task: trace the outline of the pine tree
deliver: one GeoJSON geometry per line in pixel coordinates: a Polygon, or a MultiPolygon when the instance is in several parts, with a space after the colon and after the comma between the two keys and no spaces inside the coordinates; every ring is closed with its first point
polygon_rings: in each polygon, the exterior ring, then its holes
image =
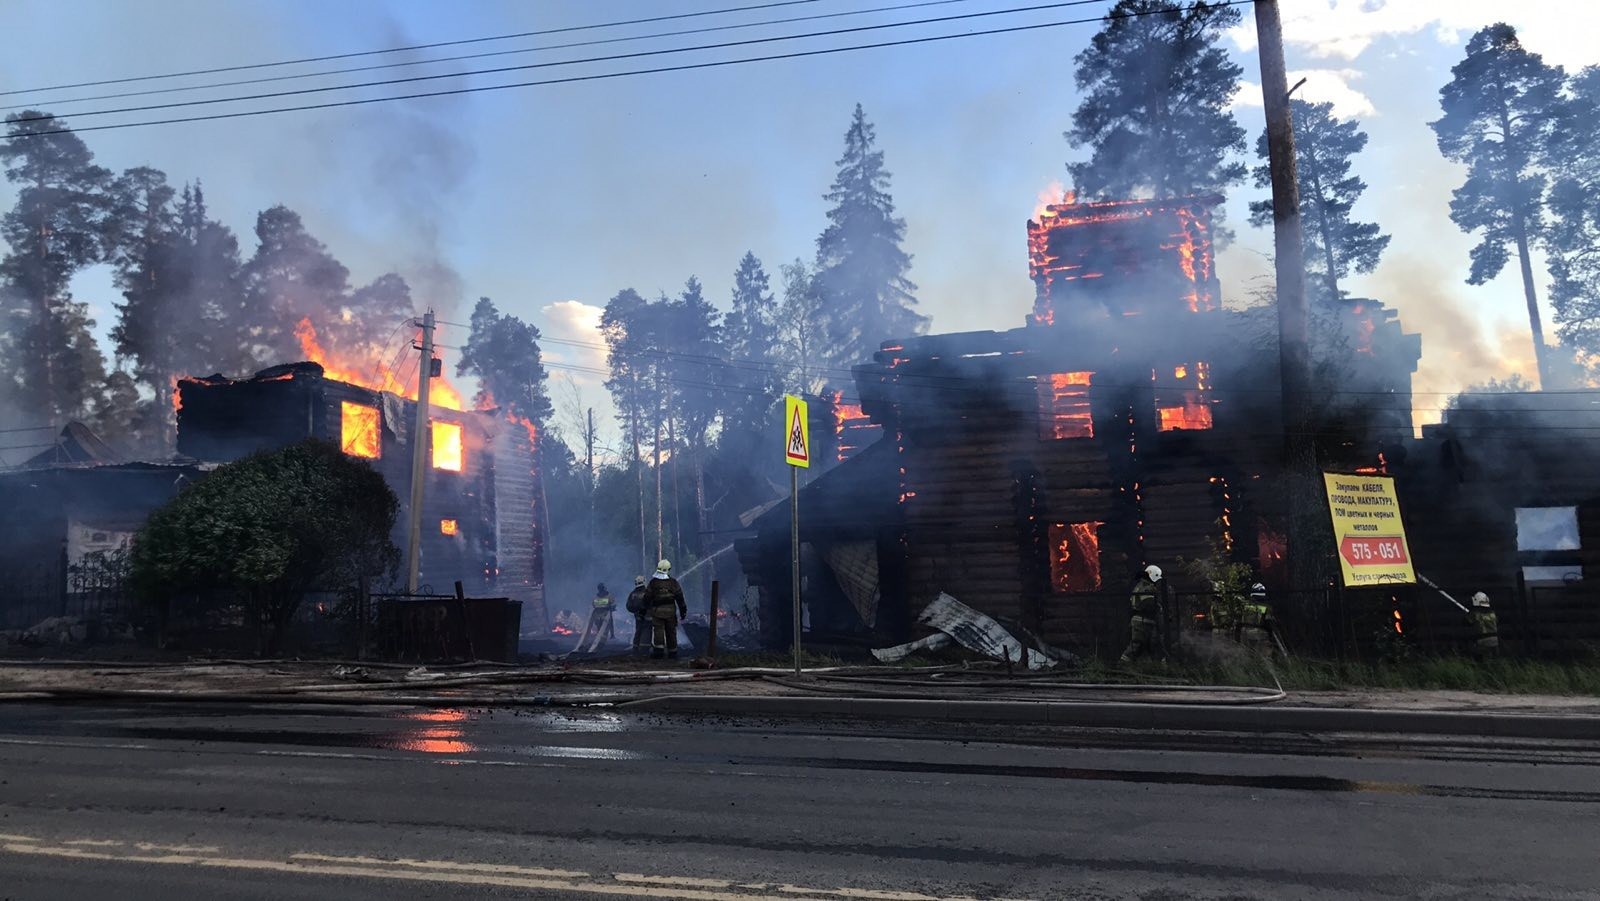
{"type": "MultiPolygon", "coordinates": [[[[1356,222],[1351,217],[1353,207],[1368,185],[1350,171],[1352,158],[1364,148],[1368,139],[1356,120],[1342,121],[1332,116],[1332,103],[1314,103],[1291,101],[1308,281],[1314,297],[1332,301],[1345,296],[1339,282],[1352,272],[1365,273],[1373,271],[1390,240],[1375,223],[1356,222]]],[[[1272,225],[1272,200],[1251,202],[1251,224],[1260,227],[1272,225]]],[[[1255,169],[1256,187],[1268,188],[1271,183],[1267,165],[1255,169]]],[[[1258,156],[1264,160],[1268,157],[1268,138],[1264,131],[1258,142],[1258,156]]]]}
{"type": "Polygon", "coordinates": [[[1443,117],[1431,123],[1442,155],[1469,167],[1466,181],[1454,191],[1450,217],[1463,231],[1481,233],[1480,243],[1472,249],[1469,284],[1481,285],[1499,274],[1509,260],[1508,246],[1515,249],[1520,266],[1531,331],[1542,387],[1553,387],[1552,359],[1544,340],[1531,261],[1532,246],[1544,236],[1545,161],[1552,127],[1558,112],[1563,72],[1524,47],[1511,26],[1501,23],[1482,29],[1468,42],[1466,57],[1452,69],[1453,80],[1440,90],[1443,117]]]}
{"type": "Polygon", "coordinates": [[[884,340],[921,333],[929,319],[915,311],[914,285],[906,277],[912,258],[901,249],[906,223],[894,215],[893,201],[888,193],[890,174],[884,169],[883,153],[875,148],[875,132],[858,103],[845,138],[845,154],[838,160],[839,172],[826,199],[835,205],[827,213],[830,224],[818,239],[815,284],[823,311],[828,337],[825,356],[829,362],[846,365],[868,360],[884,340]]]}
{"type": "MultiPolygon", "coordinates": [[[[176,195],[163,172],[146,166],[125,171],[112,186],[109,225],[111,262],[124,302],[117,305],[118,318],[110,333],[119,360],[132,362],[131,380],[145,385],[155,397],[153,409],[160,420],[150,448],[157,453],[171,449],[169,439],[174,436],[171,394],[176,377],[183,374],[183,360],[194,355],[196,332],[208,325],[183,303],[189,298],[178,210],[173,203],[176,195]]],[[[132,411],[115,409],[121,402],[108,396],[110,407],[98,417],[107,429],[114,423],[131,428],[132,411]]],[[[108,384],[108,390],[126,401],[130,385],[108,384]]]]}
{"type": "Polygon", "coordinates": [[[770,280],[759,259],[748,251],[741,260],[735,276],[731,307],[723,326],[726,351],[728,394],[724,404],[724,435],[736,432],[761,432],[766,426],[769,413],[782,394],[782,383],[778,357],[779,345],[778,304],[770,289],[770,280]]]}
{"type": "Polygon", "coordinates": [[[553,410],[546,388],[547,374],[542,362],[539,329],[514,316],[501,314],[489,298],[481,297],[476,305],[470,319],[471,331],[456,368],[457,375],[472,375],[480,382],[476,405],[482,408],[496,406],[512,416],[544,427],[553,410]]]}
{"type": "Polygon", "coordinates": [[[1600,67],[1588,67],[1570,80],[1558,125],[1552,133],[1551,158],[1562,161],[1549,191],[1550,227],[1547,236],[1551,279],[1550,298],[1559,340],[1569,348],[1591,357],[1600,354],[1600,208],[1593,202],[1600,190],[1600,67]]]}
{"type": "Polygon", "coordinates": [[[74,301],[68,284],[78,270],[104,259],[110,171],[93,164],[93,155],[77,136],[65,131],[65,121],[31,109],[7,117],[9,140],[0,141],[0,157],[9,180],[18,186],[17,204],[0,219],[0,235],[11,250],[0,263],[0,314],[6,327],[0,338],[0,352],[6,361],[0,375],[0,397],[28,419],[57,423],[89,415],[106,378],[105,360],[93,336],[86,304],[74,301]]]}
{"type": "Polygon", "coordinates": [[[252,353],[265,363],[298,358],[300,347],[294,331],[303,319],[309,319],[318,332],[319,341],[334,341],[338,318],[334,313],[343,307],[348,289],[348,270],[329,253],[326,247],[306,230],[299,214],[279,204],[259,214],[256,222],[257,249],[243,270],[245,339],[250,342],[252,353]]]}
{"type": "Polygon", "coordinates": [[[1245,178],[1246,166],[1231,155],[1244,152],[1246,135],[1229,110],[1243,71],[1219,44],[1225,31],[1241,22],[1239,10],[1198,1],[1185,6],[1175,0],[1118,0],[1088,48],[1077,55],[1075,81],[1083,98],[1065,135],[1073,147],[1090,147],[1090,160],[1067,165],[1080,194],[1103,198],[1146,196],[1165,198],[1222,191],[1245,178]]]}
{"type": "Polygon", "coordinates": [[[209,217],[202,186],[198,181],[185,188],[179,203],[179,221],[182,271],[186,295],[180,306],[199,315],[190,333],[194,357],[182,367],[190,372],[244,374],[258,363],[249,334],[252,328],[252,318],[244,291],[244,271],[238,240],[230,228],[209,217]]]}

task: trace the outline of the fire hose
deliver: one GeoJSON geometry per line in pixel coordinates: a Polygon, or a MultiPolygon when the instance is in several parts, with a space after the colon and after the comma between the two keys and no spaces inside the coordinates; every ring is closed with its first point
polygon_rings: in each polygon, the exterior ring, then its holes
{"type": "Polygon", "coordinates": [[[1458,608],[1464,613],[1470,612],[1468,607],[1464,605],[1435,583],[1422,574],[1418,573],[1417,576],[1418,581],[1430,588],[1432,588],[1458,608]]]}

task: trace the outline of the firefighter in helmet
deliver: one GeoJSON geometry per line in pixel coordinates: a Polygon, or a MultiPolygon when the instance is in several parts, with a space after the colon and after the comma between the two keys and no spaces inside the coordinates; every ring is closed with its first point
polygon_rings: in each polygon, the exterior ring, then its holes
{"type": "Polygon", "coordinates": [[[1479,591],[1471,597],[1472,609],[1467,615],[1468,624],[1474,629],[1473,656],[1481,660],[1497,656],[1499,651],[1498,620],[1486,593],[1479,591]]]}
{"type": "Polygon", "coordinates": [[[677,632],[680,619],[687,617],[687,608],[684,594],[680,585],[670,574],[671,562],[662,558],[646,587],[646,603],[652,622],[652,658],[676,658],[678,654],[677,632]]]}
{"type": "Polygon", "coordinates": [[[645,577],[641,575],[635,577],[633,587],[626,601],[626,608],[634,618],[634,629],[631,646],[632,652],[637,655],[643,653],[650,643],[651,621],[649,617],[645,577]]]}
{"type": "Polygon", "coordinates": [[[1267,598],[1266,587],[1258,581],[1251,586],[1249,598],[1242,610],[1240,639],[1241,643],[1256,650],[1270,653],[1272,649],[1272,631],[1274,624],[1267,598]]]}
{"type": "Polygon", "coordinates": [[[1163,577],[1161,568],[1153,564],[1147,566],[1134,585],[1130,594],[1131,613],[1130,624],[1131,640],[1120,659],[1121,663],[1128,663],[1149,651],[1156,640],[1160,606],[1158,585],[1163,577]]]}

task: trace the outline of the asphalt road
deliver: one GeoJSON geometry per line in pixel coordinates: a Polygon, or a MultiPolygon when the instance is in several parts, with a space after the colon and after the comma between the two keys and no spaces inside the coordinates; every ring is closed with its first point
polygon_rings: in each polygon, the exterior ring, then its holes
{"type": "Polygon", "coordinates": [[[376,708],[196,708],[0,705],[0,899],[310,899],[483,898],[888,901],[959,898],[1600,898],[1600,752],[1556,743],[1434,742],[1271,736],[1134,735],[1083,731],[671,718],[606,714],[410,711],[376,708]]]}

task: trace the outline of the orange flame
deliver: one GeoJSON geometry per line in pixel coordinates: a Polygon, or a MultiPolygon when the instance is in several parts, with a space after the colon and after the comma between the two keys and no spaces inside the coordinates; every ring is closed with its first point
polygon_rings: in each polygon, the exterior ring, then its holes
{"type": "MultiPolygon", "coordinates": [[[[349,362],[337,359],[323,346],[309,317],[304,317],[297,325],[294,332],[306,360],[322,365],[326,378],[375,390],[394,394],[412,400],[417,398],[416,386],[402,384],[390,370],[384,369],[380,377],[374,378],[371,371],[363,371],[366,367],[360,362],[349,362]]],[[[462,410],[462,399],[458,390],[442,375],[430,384],[430,405],[452,410],[462,410]]]]}
{"type": "Polygon", "coordinates": [[[459,524],[457,519],[440,519],[440,533],[447,536],[454,536],[459,534],[459,524]]]}
{"type": "Polygon", "coordinates": [[[341,404],[341,448],[344,453],[352,456],[370,459],[378,459],[381,452],[379,417],[379,408],[343,400],[341,404]]]}
{"type": "Polygon", "coordinates": [[[836,441],[836,457],[842,463],[863,447],[859,430],[871,428],[872,424],[869,416],[865,413],[860,403],[844,403],[842,390],[832,392],[831,403],[836,441]]]}
{"type": "Polygon", "coordinates": [[[1048,439],[1092,438],[1094,434],[1092,412],[1088,391],[1093,373],[1080,371],[1050,374],[1047,381],[1041,378],[1039,385],[1039,395],[1041,410],[1041,438],[1048,439]]]}
{"type": "Polygon", "coordinates": [[[434,420],[430,422],[432,434],[432,467],[437,469],[455,472],[463,471],[463,429],[460,423],[434,420]]]}
{"type": "Polygon", "coordinates": [[[1098,533],[1101,522],[1084,522],[1080,523],[1052,523],[1048,530],[1051,553],[1050,567],[1052,590],[1058,593],[1099,590],[1101,586],[1101,574],[1098,533]]]}
{"type": "Polygon", "coordinates": [[[1076,204],[1076,191],[1065,188],[1061,182],[1053,180],[1039,193],[1032,218],[1038,220],[1057,217],[1058,212],[1051,207],[1058,206],[1070,206],[1076,204]]]}

